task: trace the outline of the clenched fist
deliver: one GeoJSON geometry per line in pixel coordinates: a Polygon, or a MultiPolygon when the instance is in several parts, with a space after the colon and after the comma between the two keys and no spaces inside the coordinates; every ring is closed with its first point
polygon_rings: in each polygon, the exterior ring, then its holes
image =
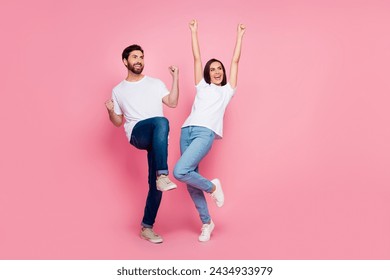
{"type": "Polygon", "coordinates": [[[114,104],[112,99],[108,100],[105,102],[105,105],[108,111],[113,111],[114,109],[114,104]]]}
{"type": "Polygon", "coordinates": [[[172,76],[177,76],[179,71],[179,68],[175,66],[171,65],[173,66],[169,66],[169,68],[168,68],[172,76]]]}
{"type": "Polygon", "coordinates": [[[247,27],[243,24],[238,24],[237,30],[237,34],[241,36],[244,35],[246,28],[247,27]]]}
{"type": "Polygon", "coordinates": [[[189,24],[189,26],[192,32],[193,31],[197,31],[198,27],[198,25],[197,20],[193,19],[189,24]]]}

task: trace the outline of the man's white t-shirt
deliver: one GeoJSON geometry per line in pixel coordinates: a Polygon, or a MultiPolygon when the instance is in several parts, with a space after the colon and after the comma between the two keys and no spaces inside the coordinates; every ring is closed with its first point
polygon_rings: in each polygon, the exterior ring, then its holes
{"type": "Polygon", "coordinates": [[[125,123],[124,126],[127,138],[130,142],[132,131],[137,122],[143,120],[154,117],[159,117],[163,116],[163,107],[162,98],[168,94],[169,92],[165,85],[161,80],[147,76],[144,76],[142,79],[136,82],[129,82],[124,80],[115,87],[112,92],[112,98],[114,105],[114,112],[118,115],[123,115],[125,119],[125,123]]]}
{"type": "Polygon", "coordinates": [[[191,113],[184,123],[182,127],[193,126],[200,126],[208,128],[215,132],[217,139],[223,137],[223,119],[226,108],[237,89],[233,89],[229,83],[223,86],[218,86],[214,84],[207,84],[203,78],[196,87],[197,92],[195,98],[192,108],[191,113]]]}

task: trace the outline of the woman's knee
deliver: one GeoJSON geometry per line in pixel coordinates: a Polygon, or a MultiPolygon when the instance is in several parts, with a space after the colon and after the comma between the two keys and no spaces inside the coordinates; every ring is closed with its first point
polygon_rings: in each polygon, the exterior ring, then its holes
{"type": "Polygon", "coordinates": [[[180,167],[180,164],[176,164],[175,168],[174,166],[173,174],[176,179],[180,181],[182,180],[185,175],[185,173],[184,169],[180,167]]]}

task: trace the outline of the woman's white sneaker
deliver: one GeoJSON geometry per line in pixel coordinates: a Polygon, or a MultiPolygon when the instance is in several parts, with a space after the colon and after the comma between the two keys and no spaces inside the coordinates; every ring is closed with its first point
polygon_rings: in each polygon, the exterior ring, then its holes
{"type": "Polygon", "coordinates": [[[222,207],[224,203],[224,194],[222,189],[221,184],[219,179],[214,179],[210,181],[216,186],[216,190],[212,193],[210,194],[212,198],[213,198],[216,203],[216,204],[218,207],[222,207]]]}
{"type": "Polygon", "coordinates": [[[201,234],[198,239],[200,240],[198,241],[205,242],[210,240],[210,238],[211,234],[214,229],[215,225],[212,220],[211,220],[209,224],[203,224],[202,228],[201,229],[201,234]]]}

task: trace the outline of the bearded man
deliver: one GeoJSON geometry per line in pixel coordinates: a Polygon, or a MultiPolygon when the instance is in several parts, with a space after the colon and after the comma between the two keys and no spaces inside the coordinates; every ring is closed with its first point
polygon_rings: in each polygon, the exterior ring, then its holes
{"type": "Polygon", "coordinates": [[[161,80],[142,74],[144,66],[144,50],[138,45],[132,45],[124,49],[122,56],[122,60],[127,70],[127,78],[119,83],[112,91],[112,98],[105,103],[109,116],[110,121],[119,128],[124,122],[124,129],[129,143],[138,149],[147,150],[148,168],[148,176],[149,190],[144,211],[144,215],[141,224],[141,228],[140,237],[153,243],[162,243],[162,237],[154,232],[153,228],[162,197],[162,192],[174,189],[177,187],[168,177],[168,166],[167,162],[168,152],[168,144],[169,122],[163,115],[163,104],[174,109],[177,106],[179,94],[178,68],[170,65],[169,70],[172,76],[172,84],[170,92],[161,80]]]}

